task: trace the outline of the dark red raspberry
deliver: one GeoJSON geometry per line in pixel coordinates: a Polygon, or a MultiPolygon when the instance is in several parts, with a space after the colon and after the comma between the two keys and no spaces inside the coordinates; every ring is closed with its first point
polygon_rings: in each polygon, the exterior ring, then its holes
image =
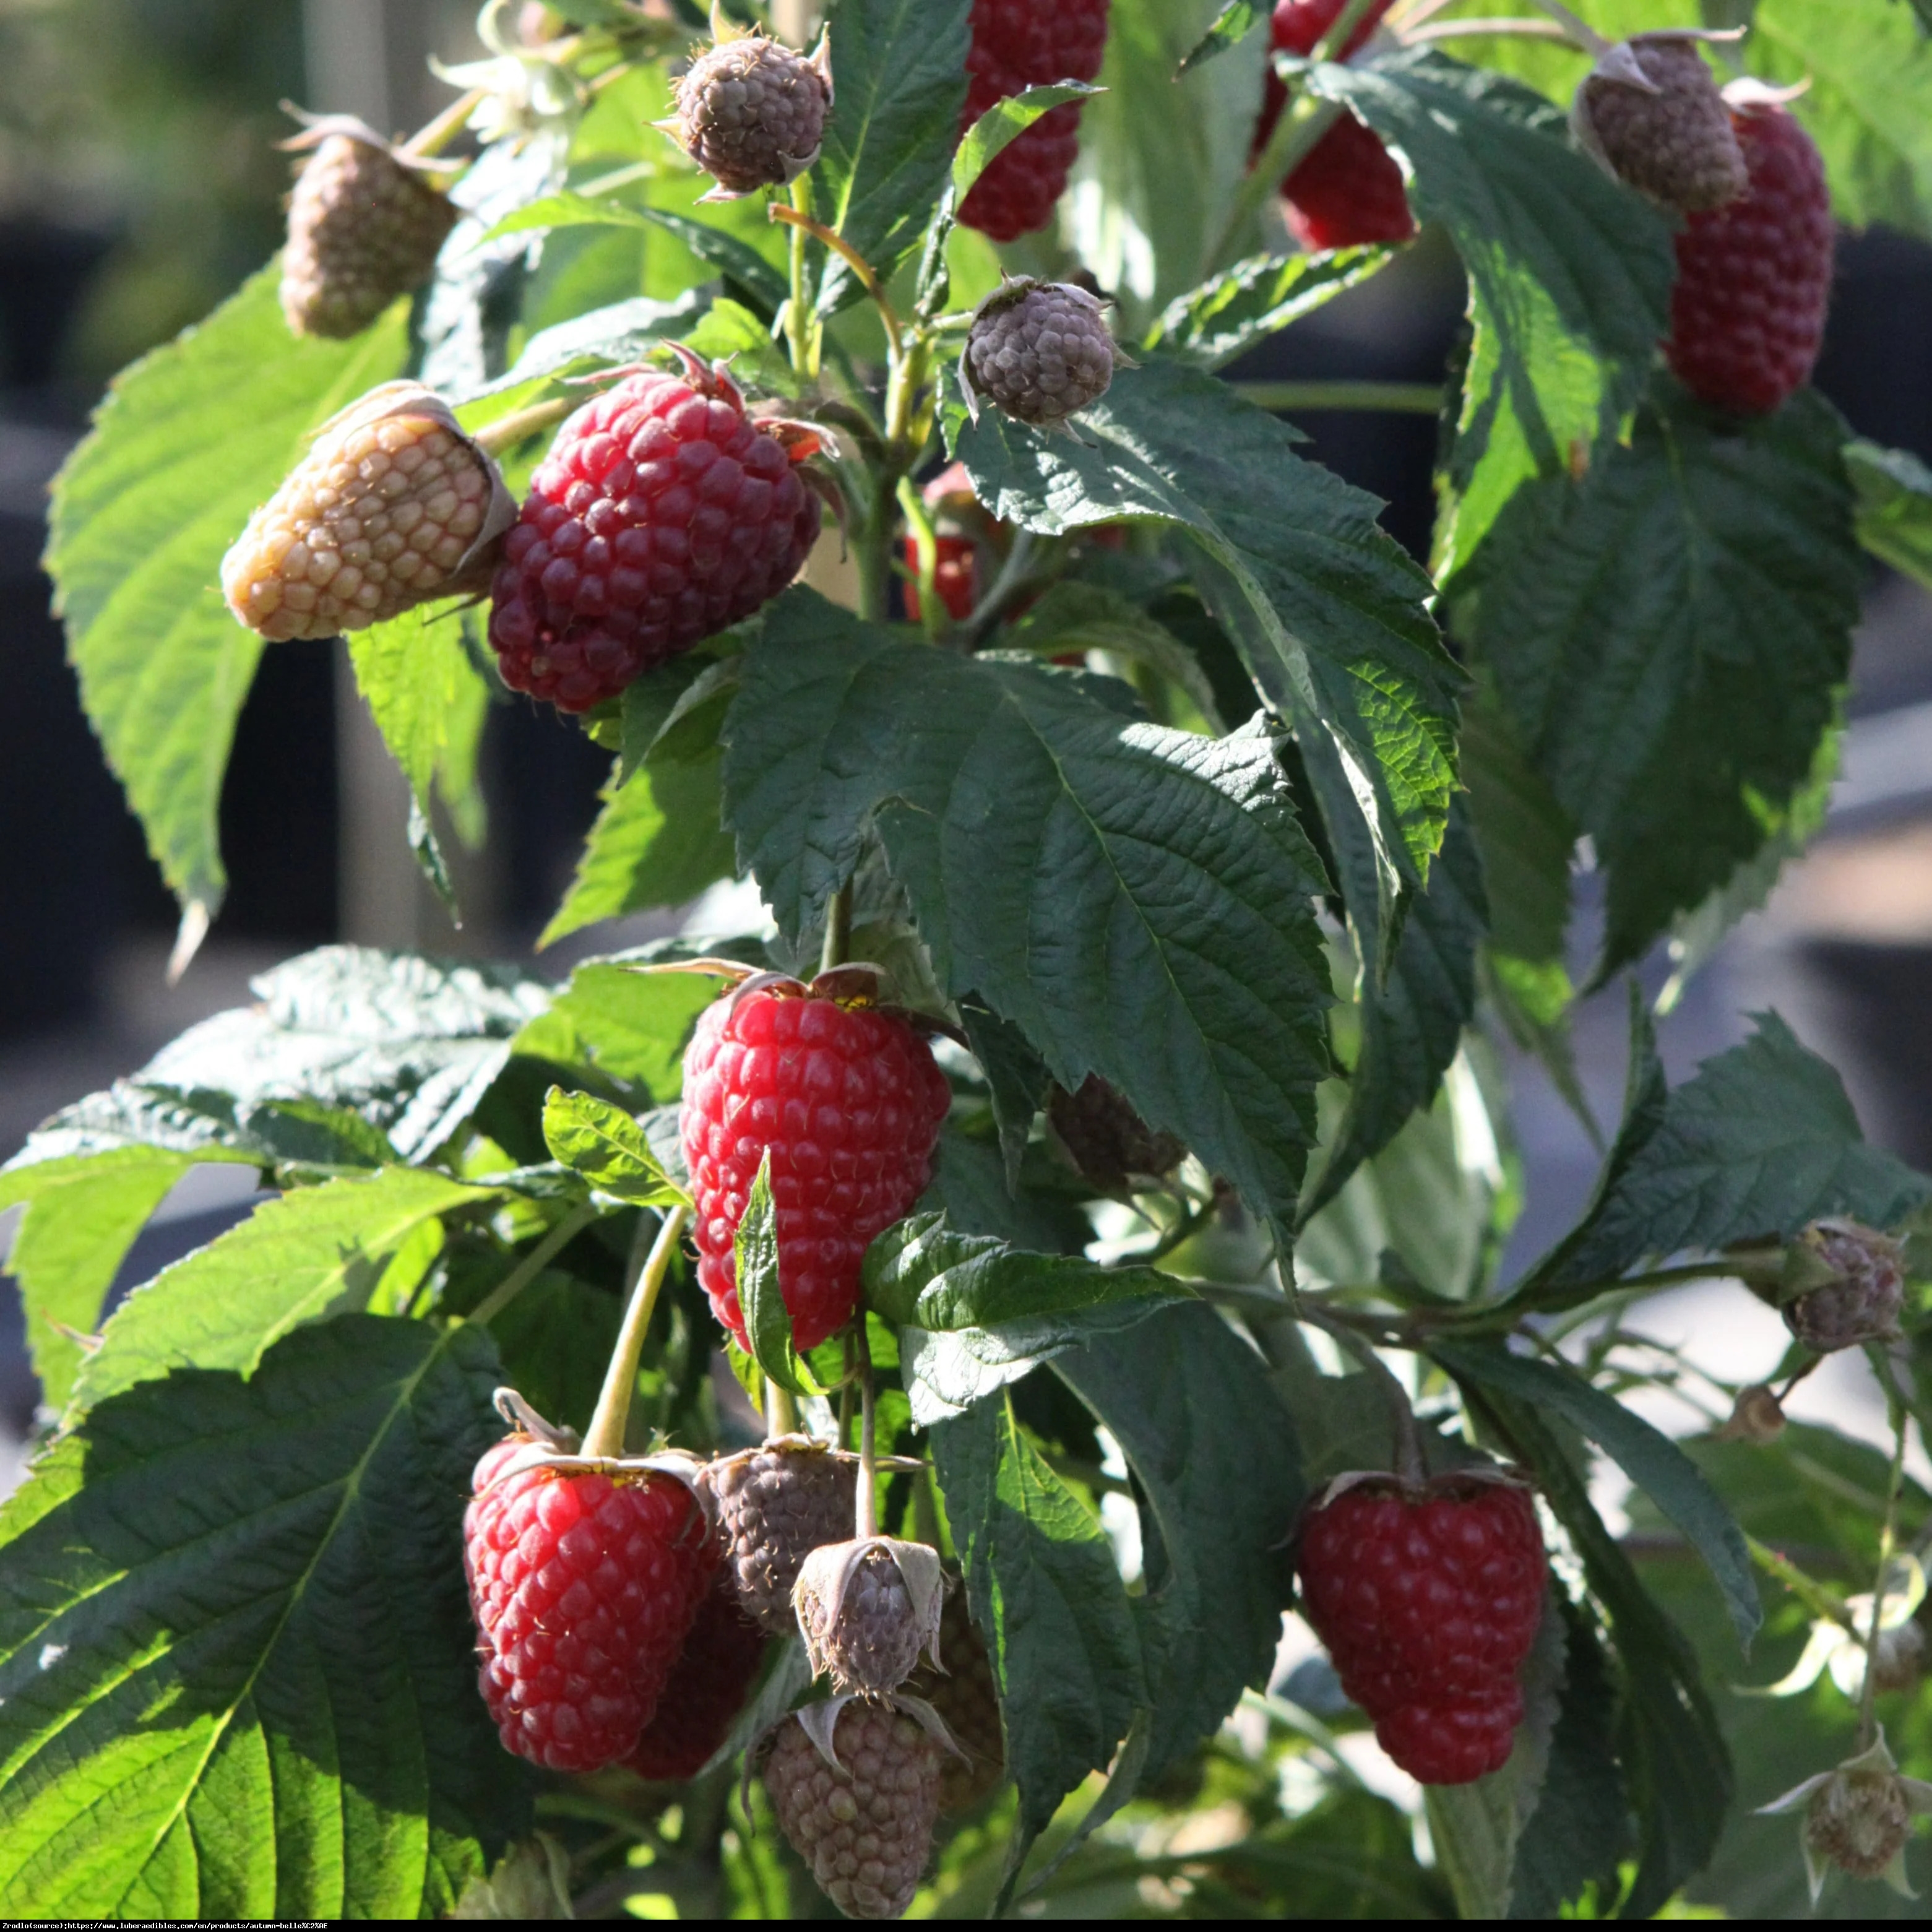
{"type": "MultiPolygon", "coordinates": [[[[1325,134],[1290,175],[1282,190],[1289,226],[1304,248],[1311,250],[1407,239],[1415,232],[1400,169],[1377,136],[1352,114],[1344,114],[1325,134]]],[[[1270,20],[1270,45],[1276,51],[1309,55],[1340,16],[1346,0],[1280,0],[1270,20]]],[[[1285,85],[1270,69],[1265,79],[1263,109],[1251,151],[1258,155],[1272,133],[1287,98],[1285,85]]],[[[1356,25],[1341,53],[1343,58],[1357,51],[1371,36],[1391,0],[1382,0],[1356,25]]]]}
{"type": "Polygon", "coordinates": [[[1513,1484],[1453,1474],[1413,1490],[1391,1477],[1358,1480],[1310,1511],[1303,1526],[1299,1562],[1303,1609],[1329,1652],[1347,1694],[1375,1720],[1377,1739],[1395,1762],[1426,1784],[1464,1784],[1507,1762],[1523,1707],[1516,1672],[1533,1644],[1544,1607],[1547,1566],[1534,1508],[1527,1492],[1513,1484]]]}
{"type": "Polygon", "coordinates": [[[753,421],[729,375],[684,352],[681,374],[647,370],[630,375],[567,419],[535,478],[494,580],[489,635],[506,685],[579,712],[616,695],[643,672],[748,615],[788,584],[802,564],[819,528],[819,503],[794,466],[815,446],[807,436],[790,448],[776,426],[753,421]]]}
{"type": "MultiPolygon", "coordinates": [[[[1058,0],[1044,6],[1037,0],[974,0],[968,94],[960,125],[962,134],[997,102],[1035,86],[1066,80],[1093,81],[1102,65],[1107,30],[1108,0],[1058,0]]],[[[1003,242],[1044,227],[1050,222],[1078,151],[1078,132],[1082,104],[1076,101],[1052,110],[1008,145],[985,170],[958,211],[961,222],[1003,242]]]]}
{"type": "Polygon", "coordinates": [[[1702,401],[1742,414],[1768,413],[1808,380],[1821,346],[1832,275],[1834,231],[1824,166],[1816,147],[1798,121],[1778,105],[1757,104],[1732,112],[1732,124],[1748,169],[1749,187],[1743,196],[1717,209],[1690,214],[1676,238],[1677,268],[1666,357],[1674,374],[1702,401]]]}
{"type": "Polygon", "coordinates": [[[586,1772],[616,1762],[633,1748],[653,1711],[716,1566],[702,1512],[688,1488],[672,1475],[647,1472],[618,1476],[538,1464],[498,1479],[498,1471],[529,1442],[514,1439],[491,1450],[478,1462],[465,1522],[465,1564],[483,1659],[479,1684],[506,1748],[552,1771],[586,1772]]]}
{"type": "Polygon", "coordinates": [[[765,1152],[770,1150],[781,1288],[799,1349],[808,1349],[841,1328],[857,1304],[860,1262],[872,1239],[908,1213],[929,1180],[932,1153],[950,1094],[927,1044],[904,1020],[866,1004],[847,1004],[788,981],[722,998],[701,1015],[686,1056],[680,1129],[696,1202],[700,1279],[720,1320],[742,1342],[732,1241],[765,1152]]]}
{"type": "Polygon", "coordinates": [[[766,1644],[766,1633],[740,1610],[730,1570],[719,1563],[652,1716],[625,1762],[629,1768],[652,1780],[681,1780],[696,1775],[724,1744],[758,1674],[766,1644]]]}

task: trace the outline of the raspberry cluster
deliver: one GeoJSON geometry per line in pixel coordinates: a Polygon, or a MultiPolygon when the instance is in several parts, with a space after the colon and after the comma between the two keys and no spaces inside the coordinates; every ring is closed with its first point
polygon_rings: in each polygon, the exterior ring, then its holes
{"type": "MultiPolygon", "coordinates": [[[[1415,232],[1400,169],[1378,137],[1354,115],[1345,112],[1325,133],[1289,176],[1282,190],[1289,226],[1304,248],[1311,250],[1408,240],[1415,232]]],[[[1270,18],[1270,46],[1276,51],[1309,55],[1340,16],[1346,0],[1280,0],[1270,18]]],[[[1266,78],[1262,112],[1251,151],[1258,155],[1270,136],[1286,101],[1286,88],[1270,69],[1266,78]]],[[[1378,0],[1352,31],[1340,56],[1346,58],[1366,43],[1391,0],[1378,0]]]]}
{"type": "Polygon", "coordinates": [[[1347,1694],[1374,1720],[1377,1738],[1394,1762],[1425,1784],[1465,1784],[1506,1762],[1524,1709],[1516,1673],[1533,1643],[1544,1609],[1547,1561],[1528,1493],[1510,1484],[1453,1475],[1414,1490],[1391,1478],[1358,1479],[1313,1508],[1303,1526],[1299,1561],[1303,1607],[1330,1653],[1347,1694]]]}
{"type": "MultiPolygon", "coordinates": [[[[1100,74],[1108,25],[1107,0],[974,0],[968,66],[969,86],[961,124],[962,134],[998,102],[1034,86],[1070,80],[1090,82],[1100,74]]],[[[1048,226],[1077,154],[1081,102],[1052,108],[996,155],[970,191],[959,211],[959,220],[998,242],[1008,242],[1048,226]]]]}
{"type": "Polygon", "coordinates": [[[803,563],[819,528],[819,502],[801,478],[794,460],[816,446],[808,440],[788,448],[780,427],[753,420],[729,375],[682,352],[680,374],[648,369],[629,376],[568,418],[535,477],[494,579],[489,637],[506,685],[578,713],[618,694],[645,670],[748,615],[788,584],[803,563]]]}
{"type": "Polygon", "coordinates": [[[743,1342],[732,1242],[763,1159],[769,1151],[781,1289],[798,1348],[808,1350],[841,1328],[857,1304],[860,1263],[870,1241],[910,1210],[929,1180],[932,1154],[950,1093],[926,1043],[904,1020],[866,1003],[849,1003],[785,982],[728,995],[702,1014],[686,1053],[680,1126],[696,1204],[699,1277],[721,1322],[743,1342]]]}
{"type": "Polygon", "coordinates": [[[1732,112],[1732,124],[1748,172],[1747,191],[1720,208],[1690,214],[1676,240],[1677,269],[1665,355],[1673,374],[1702,401],[1743,415],[1768,413],[1808,380],[1821,346],[1832,275],[1834,230],[1824,166],[1816,147],[1800,124],[1780,106],[1760,103],[1732,112]]]}
{"type": "Polygon", "coordinates": [[[530,1444],[514,1438],[479,1462],[464,1522],[466,1572],[480,1638],[482,1691],[506,1749],[555,1772],[586,1772],[616,1762],[633,1750],[653,1716],[716,1569],[716,1553],[692,1491],[673,1474],[620,1474],[544,1464],[516,1468],[513,1461],[530,1444]]]}

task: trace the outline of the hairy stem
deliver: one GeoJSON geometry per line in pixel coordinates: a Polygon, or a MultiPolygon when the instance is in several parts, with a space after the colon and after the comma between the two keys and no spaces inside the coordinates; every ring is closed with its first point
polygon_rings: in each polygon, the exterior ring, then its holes
{"type": "MultiPolygon", "coordinates": [[[[788,298],[786,308],[786,331],[789,356],[794,372],[807,380],[817,377],[819,364],[820,326],[806,298],[806,236],[818,226],[811,219],[812,192],[809,175],[802,175],[791,185],[791,208],[784,212],[795,219],[790,235],[788,298]]],[[[773,218],[779,218],[780,209],[776,203],[770,211],[773,218]]]]}
{"type": "Polygon", "coordinates": [[[587,1202],[573,1209],[466,1318],[472,1323],[486,1324],[506,1309],[576,1235],[596,1216],[597,1210],[587,1202]]]}
{"type": "Polygon", "coordinates": [[[1841,1598],[1805,1572],[1783,1553],[1762,1543],[1746,1532],[1744,1538],[1748,1552],[1755,1565],[1788,1588],[1814,1616],[1833,1622],[1856,1634],[1854,1618],[1841,1598]]]}
{"type": "Polygon", "coordinates": [[[624,1454],[626,1435],[641,1350],[662,1285],[691,1211],[681,1202],[668,1210],[647,1251],[640,1255],[642,1228],[632,1255],[633,1280],[628,1305],[584,1442],[583,1454],[592,1458],[618,1458],[624,1454]]]}
{"type": "Polygon", "coordinates": [[[827,907],[820,970],[828,973],[845,962],[849,955],[853,890],[850,880],[835,893],[827,907]]]}

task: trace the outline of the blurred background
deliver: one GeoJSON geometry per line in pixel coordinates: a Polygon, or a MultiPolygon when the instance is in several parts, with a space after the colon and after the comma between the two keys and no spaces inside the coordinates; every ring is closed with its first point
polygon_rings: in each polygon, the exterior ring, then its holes
{"type": "MultiPolygon", "coordinates": [[[[231,892],[214,933],[178,987],[164,982],[176,915],[83,718],[40,571],[46,488],[113,370],[208,310],[277,247],[290,170],[280,100],[358,113],[386,132],[418,126],[452,98],[427,65],[479,52],[466,0],[0,0],[0,1160],[55,1108],[134,1069],[190,1022],[247,999],[249,976],[284,956],[332,939],[524,958],[566,884],[608,759],[546,710],[506,704],[492,715],[484,761],[491,836],[461,880],[466,924],[455,932],[420,885],[404,840],[405,794],[346,676],[337,645],[284,644],[269,650],[241,722],[221,812],[231,892]]],[[[1869,1136],[1923,1167],[1932,1161],[1932,598],[1873,566],[1860,632],[1842,772],[1824,836],[1683,995],[1660,1036],[1672,1080],[1744,1035],[1748,1011],[1772,1005],[1842,1070],[1869,1136]]],[[[1818,382],[1863,435],[1932,458],[1932,248],[1880,230],[1842,238],[1839,286],[1818,382]]],[[[1281,337],[1235,372],[1247,377],[1438,381],[1462,304],[1459,272],[1439,238],[1425,236],[1393,268],[1281,337]]],[[[1427,545],[1435,424],[1426,416],[1333,412],[1305,416],[1318,458],[1388,500],[1388,526],[1419,554],[1427,545]]],[[[1511,1246],[1526,1260],[1567,1227],[1594,1178],[1596,1150],[1538,1067],[1510,1064],[1530,1203],[1511,1246]]],[[[130,1255],[123,1279],[139,1281],[237,1216],[232,1169],[190,1174],[130,1255]]],[[[1623,1000],[1612,991],[1580,1011],[1577,1041],[1583,1083],[1600,1120],[1613,1130],[1623,1080],[1623,1000]]],[[[1730,1345],[1775,1361],[1784,1332],[1775,1317],[1732,1290],[1710,1290],[1655,1306],[1653,1330],[1687,1333],[1720,1293],[1730,1345]]],[[[0,1280],[0,1438],[19,1437],[33,1412],[12,1282],[0,1280]]],[[[1870,1420],[1852,1364],[1806,1383],[1799,1398],[1854,1428],[1870,1420]]],[[[670,918],[583,935],[579,953],[669,929],[670,918]]],[[[1580,967],[1594,941],[1588,878],[1574,933],[1580,967]]],[[[569,946],[544,954],[542,969],[561,976],[569,946]]]]}

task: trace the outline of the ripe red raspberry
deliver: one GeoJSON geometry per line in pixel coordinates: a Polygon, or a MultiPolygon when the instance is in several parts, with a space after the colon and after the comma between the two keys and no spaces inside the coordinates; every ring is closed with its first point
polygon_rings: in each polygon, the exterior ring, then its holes
{"type": "MultiPolygon", "coordinates": [[[[1048,6],[1034,0],[976,0],[972,11],[968,93],[960,125],[962,134],[996,103],[1033,86],[1066,80],[1093,81],[1101,69],[1107,31],[1108,0],[1058,0],[1048,6]]],[[[1082,103],[1072,102],[1052,110],[1010,143],[987,166],[960,208],[958,220],[997,241],[1006,242],[1049,224],[1076,155],[1082,103]]]]}
{"type": "Polygon", "coordinates": [[[1303,1608],[1328,1650],[1348,1694],[1375,1720],[1377,1739],[1394,1762],[1426,1784],[1467,1783],[1506,1762],[1523,1707],[1516,1673],[1533,1643],[1543,1610],[1547,1567],[1534,1508],[1526,1491],[1510,1484],[1453,1474],[1413,1490],[1388,1477],[1358,1480],[1312,1510],[1304,1524],[1299,1561],[1303,1608]]]}
{"type": "Polygon", "coordinates": [[[489,635],[506,685],[579,712],[616,695],[645,670],[749,614],[789,584],[803,562],[819,528],[819,503],[794,467],[817,443],[796,427],[754,422],[729,374],[681,350],[682,373],[646,370],[632,374],[568,418],[536,475],[495,578],[489,635]]]}
{"type": "MultiPolygon", "coordinates": [[[[1290,175],[1282,189],[1289,226],[1304,248],[1312,250],[1407,239],[1415,232],[1400,169],[1377,136],[1351,113],[1336,121],[1290,175]]],[[[1345,0],[1280,0],[1270,20],[1270,46],[1275,50],[1309,55],[1340,15],[1345,0]]],[[[1263,109],[1250,152],[1258,155],[1273,131],[1287,98],[1285,85],[1270,69],[1265,79],[1263,109]]],[[[1382,0],[1358,22],[1340,54],[1345,58],[1366,43],[1391,0],[1382,0]]]]}
{"type": "Polygon", "coordinates": [[[534,1445],[513,1438],[479,1461],[465,1521],[465,1564],[482,1659],[479,1684],[506,1748],[552,1771],[581,1772],[612,1763],[632,1750],[652,1713],[716,1568],[703,1514],[688,1488],[672,1475],[647,1472],[614,1475],[542,1462],[500,1476],[513,1456],[534,1445]]]}
{"type": "Polygon", "coordinates": [[[730,1568],[721,1562],[712,1572],[712,1578],[653,1714],[625,1762],[630,1769],[652,1780],[681,1780],[696,1775],[724,1744],[759,1671],[766,1644],[766,1634],[740,1609],[730,1568]]]}
{"type": "Polygon", "coordinates": [[[872,1240],[910,1210],[928,1182],[932,1154],[950,1092],[925,1041],[902,1019],[866,1004],[845,1004],[790,981],[720,999],[701,1016],[686,1056],[680,1129],[695,1198],[700,1280],[719,1319],[743,1342],[732,1242],[764,1156],[770,1150],[781,1288],[799,1349],[809,1349],[841,1328],[857,1304],[860,1262],[872,1240]]]}
{"type": "Polygon", "coordinates": [[[1749,174],[1745,194],[1720,208],[1690,215],[1676,238],[1677,270],[1665,356],[1673,373],[1702,401],[1744,415],[1770,412],[1808,380],[1821,346],[1832,274],[1834,232],[1825,170],[1817,148],[1800,123],[1778,105],[1758,103],[1732,112],[1732,122],[1749,174]]]}
{"type": "Polygon", "coordinates": [[[807,1713],[828,1744],[822,1748],[799,1715],[788,1718],[772,1738],[763,1767],[763,1780],[781,1828],[828,1898],[849,1916],[870,1918],[898,1918],[910,1904],[928,1859],[938,1817],[942,1748],[914,1718],[886,1704],[842,1701],[807,1713]]]}

